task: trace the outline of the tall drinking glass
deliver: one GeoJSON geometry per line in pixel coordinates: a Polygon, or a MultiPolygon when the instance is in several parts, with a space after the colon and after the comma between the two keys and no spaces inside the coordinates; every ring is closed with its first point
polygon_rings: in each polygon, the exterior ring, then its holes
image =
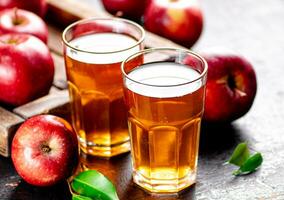
{"type": "Polygon", "coordinates": [[[79,137],[81,149],[85,154],[104,157],[111,157],[126,152],[130,150],[129,137],[127,126],[126,109],[123,100],[123,87],[122,76],[120,68],[122,61],[132,54],[137,52],[143,48],[144,30],[137,24],[127,20],[114,18],[93,18],[79,21],[67,27],[63,32],[64,54],[69,93],[71,102],[72,120],[73,126],[79,137]]]}
{"type": "Polygon", "coordinates": [[[148,191],[162,193],[177,192],[195,183],[196,179],[200,128],[201,118],[203,113],[205,85],[207,70],[207,65],[204,59],[191,51],[165,48],[157,48],[139,52],[126,59],[122,64],[122,70],[124,77],[124,91],[128,114],[128,124],[131,140],[133,167],[133,178],[135,183],[148,191]]]}

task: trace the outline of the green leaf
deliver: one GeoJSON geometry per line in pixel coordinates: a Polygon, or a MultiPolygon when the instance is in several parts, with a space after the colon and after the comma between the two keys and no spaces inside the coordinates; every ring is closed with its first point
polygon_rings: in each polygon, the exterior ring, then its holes
{"type": "Polygon", "coordinates": [[[228,162],[235,165],[240,166],[241,166],[245,163],[248,158],[249,158],[250,154],[249,150],[247,146],[247,143],[240,143],[235,149],[231,157],[228,162]]]}
{"type": "Polygon", "coordinates": [[[241,174],[242,173],[240,169],[239,169],[235,171],[234,170],[233,175],[237,176],[241,174]]]}
{"type": "Polygon", "coordinates": [[[243,173],[250,173],[254,171],[261,165],[263,161],[263,157],[262,157],[261,153],[257,153],[255,154],[245,161],[245,163],[239,168],[240,169],[236,171],[232,174],[236,175],[239,175],[243,173]]]}
{"type": "Polygon", "coordinates": [[[117,195],[116,190],[113,184],[102,174],[95,170],[90,170],[79,173],[75,178],[74,178],[71,184],[72,190],[78,194],[91,199],[100,200],[119,200],[118,196],[117,195]]]}

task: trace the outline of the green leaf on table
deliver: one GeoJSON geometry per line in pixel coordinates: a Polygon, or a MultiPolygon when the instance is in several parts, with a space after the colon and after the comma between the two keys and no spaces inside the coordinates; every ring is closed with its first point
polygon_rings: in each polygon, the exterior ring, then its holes
{"type": "Polygon", "coordinates": [[[246,160],[243,164],[237,171],[233,172],[233,175],[238,175],[242,174],[246,173],[245,174],[253,172],[261,165],[263,161],[263,157],[262,157],[261,153],[257,153],[255,154],[246,160]]]}
{"type": "Polygon", "coordinates": [[[248,158],[249,158],[250,154],[249,150],[247,146],[247,143],[240,143],[235,149],[231,157],[228,162],[231,164],[238,165],[236,166],[241,166],[245,163],[248,158]]]}
{"type": "Polygon", "coordinates": [[[251,156],[248,148],[246,143],[240,143],[236,148],[233,153],[231,157],[228,162],[228,163],[233,164],[240,167],[239,168],[239,169],[233,172],[233,176],[234,174],[235,176],[247,174],[253,172],[262,164],[263,160],[261,153],[255,153],[255,154],[251,156]]]}
{"type": "Polygon", "coordinates": [[[72,190],[77,194],[73,194],[74,199],[75,198],[81,198],[81,200],[83,200],[83,198],[90,198],[85,200],[87,200],[91,199],[100,200],[119,200],[114,185],[102,174],[95,170],[89,170],[80,173],[74,178],[71,184],[72,190]],[[82,197],[74,197],[74,196],[78,196],[80,195],[82,197]]]}

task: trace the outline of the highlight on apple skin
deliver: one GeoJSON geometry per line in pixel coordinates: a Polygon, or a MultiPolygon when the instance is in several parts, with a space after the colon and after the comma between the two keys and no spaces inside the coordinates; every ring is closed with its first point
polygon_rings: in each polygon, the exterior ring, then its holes
{"type": "Polygon", "coordinates": [[[235,55],[203,55],[208,64],[208,72],[206,89],[205,106],[204,115],[203,117],[206,122],[217,123],[228,123],[233,121],[245,115],[250,109],[254,101],[257,90],[257,83],[256,74],[254,69],[252,65],[243,57],[235,55]]]}
{"type": "Polygon", "coordinates": [[[12,160],[16,170],[21,177],[28,183],[37,186],[51,186],[69,177],[74,171],[77,166],[79,156],[77,136],[69,123],[63,119],[52,115],[39,115],[31,118],[24,122],[17,131],[12,142],[12,160]]]}
{"type": "Polygon", "coordinates": [[[198,0],[152,0],[146,9],[144,16],[144,26],[147,30],[169,39],[179,44],[189,48],[193,46],[196,42],[200,36],[203,28],[203,15],[200,8],[198,4],[198,0]]]}

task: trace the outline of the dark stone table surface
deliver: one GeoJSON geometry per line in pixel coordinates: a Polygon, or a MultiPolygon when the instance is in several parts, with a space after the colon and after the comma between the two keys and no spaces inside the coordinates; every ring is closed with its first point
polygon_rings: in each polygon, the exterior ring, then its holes
{"type": "MultiPolygon", "coordinates": [[[[239,0],[235,1],[221,0],[200,0],[204,11],[205,19],[204,33],[193,49],[199,52],[224,51],[233,52],[245,56],[254,66],[257,74],[258,90],[254,104],[249,113],[242,118],[229,125],[221,127],[210,127],[206,125],[202,126],[198,176],[198,181],[194,186],[179,194],[170,196],[160,196],[148,194],[134,185],[131,179],[131,163],[129,153],[110,160],[95,160],[92,167],[98,169],[110,178],[116,185],[120,199],[125,200],[148,200],[161,199],[165,200],[180,199],[193,199],[204,200],[211,199],[226,200],[255,199],[260,200],[264,199],[279,200],[284,200],[284,78],[284,34],[284,0],[239,0]],[[254,173],[246,176],[236,177],[232,176],[233,166],[223,164],[229,157],[236,145],[242,141],[247,141],[252,151],[260,151],[263,155],[264,161],[261,169],[254,173]]],[[[67,185],[62,183],[50,188],[37,188],[29,185],[19,178],[14,169],[10,159],[0,157],[0,200],[59,200],[70,199],[67,185]]]]}

